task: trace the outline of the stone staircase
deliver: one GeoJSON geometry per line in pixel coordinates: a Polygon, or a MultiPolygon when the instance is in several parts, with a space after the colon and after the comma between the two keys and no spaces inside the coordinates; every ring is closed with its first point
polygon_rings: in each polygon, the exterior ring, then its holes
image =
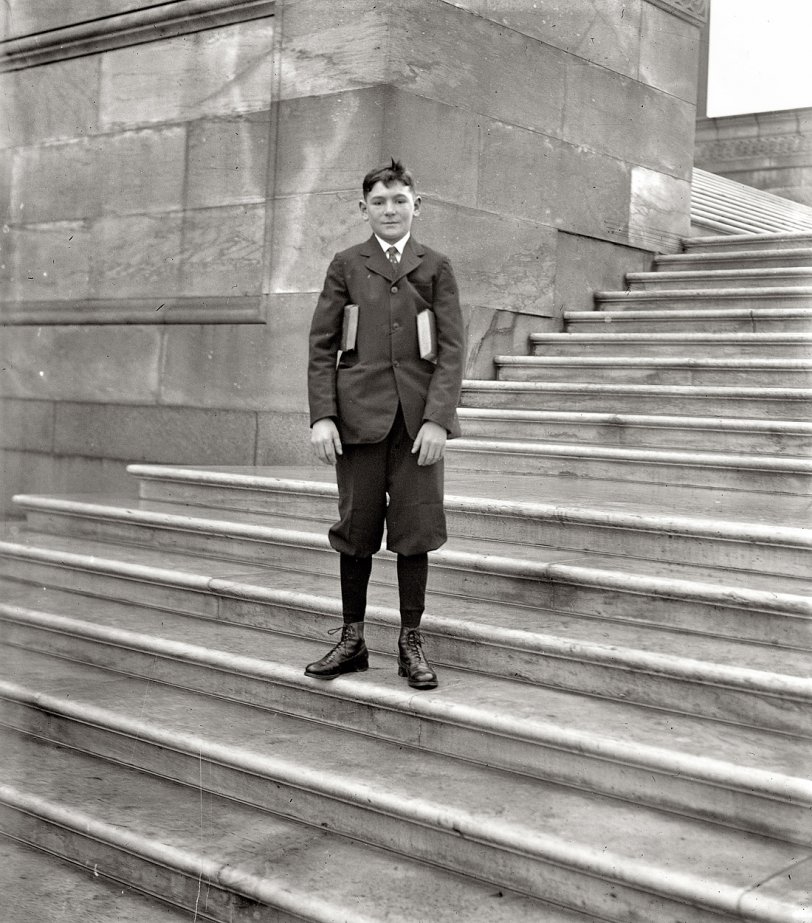
{"type": "Polygon", "coordinates": [[[417,693],[395,675],[396,599],[394,557],[381,553],[373,570],[367,638],[373,652],[370,671],[324,683],[305,678],[302,668],[330,643],[325,631],[341,624],[336,558],[324,535],[336,507],[328,469],[223,469],[133,465],[142,498],[136,503],[98,496],[16,498],[28,521],[7,526],[0,542],[3,656],[0,824],[14,849],[23,843],[166,903],[159,913],[215,921],[614,923],[812,922],[812,620],[810,558],[812,235],[791,234],[689,239],[684,254],[659,259],[654,273],[630,274],[627,291],[597,293],[597,311],[566,314],[567,333],[534,335],[529,356],[499,358],[497,381],[467,381],[462,412],[465,437],[449,445],[447,506],[452,539],[432,560],[425,634],[442,683],[437,692],[417,693]]]}

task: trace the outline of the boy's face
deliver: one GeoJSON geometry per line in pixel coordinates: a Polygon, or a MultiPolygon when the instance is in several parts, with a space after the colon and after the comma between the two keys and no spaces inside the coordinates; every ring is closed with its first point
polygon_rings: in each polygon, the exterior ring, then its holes
{"type": "Polygon", "coordinates": [[[415,195],[413,189],[398,182],[386,186],[382,181],[378,181],[359,205],[364,220],[369,221],[373,232],[388,243],[394,243],[409,233],[413,220],[420,212],[420,197],[415,195]]]}

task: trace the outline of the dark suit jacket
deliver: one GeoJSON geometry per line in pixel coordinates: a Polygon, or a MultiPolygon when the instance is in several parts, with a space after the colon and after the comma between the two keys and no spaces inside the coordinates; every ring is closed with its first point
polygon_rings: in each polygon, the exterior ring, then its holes
{"type": "Polygon", "coordinates": [[[464,332],[456,282],[448,258],[409,237],[397,268],[391,265],[374,235],[365,242],[334,255],[311,323],[308,380],[311,424],[327,416],[336,420],[343,443],[377,443],[388,435],[400,402],[410,437],[415,438],[424,420],[430,420],[444,427],[452,437],[460,435],[456,409],[459,402],[464,360],[464,332]],[[424,308],[432,308],[436,317],[438,356],[436,365],[419,357],[416,316],[424,308]],[[356,349],[343,353],[336,369],[345,306],[351,302],[360,305],[356,349]]]}

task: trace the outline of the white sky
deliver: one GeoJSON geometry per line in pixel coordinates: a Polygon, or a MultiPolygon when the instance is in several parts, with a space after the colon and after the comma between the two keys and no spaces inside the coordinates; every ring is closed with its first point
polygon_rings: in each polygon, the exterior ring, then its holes
{"type": "Polygon", "coordinates": [[[812,106],[812,0],[711,0],[708,95],[708,113],[709,117],[812,106]]]}

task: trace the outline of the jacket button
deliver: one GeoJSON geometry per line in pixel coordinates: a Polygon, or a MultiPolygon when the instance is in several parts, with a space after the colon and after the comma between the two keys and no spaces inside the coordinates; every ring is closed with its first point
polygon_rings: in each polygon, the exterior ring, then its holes
{"type": "Polygon", "coordinates": [[[393,363],[393,365],[395,368],[399,367],[399,361],[395,360],[393,363]]]}
{"type": "Polygon", "coordinates": [[[390,290],[392,294],[393,293],[397,293],[398,291],[398,287],[396,286],[392,286],[390,290]]]}

